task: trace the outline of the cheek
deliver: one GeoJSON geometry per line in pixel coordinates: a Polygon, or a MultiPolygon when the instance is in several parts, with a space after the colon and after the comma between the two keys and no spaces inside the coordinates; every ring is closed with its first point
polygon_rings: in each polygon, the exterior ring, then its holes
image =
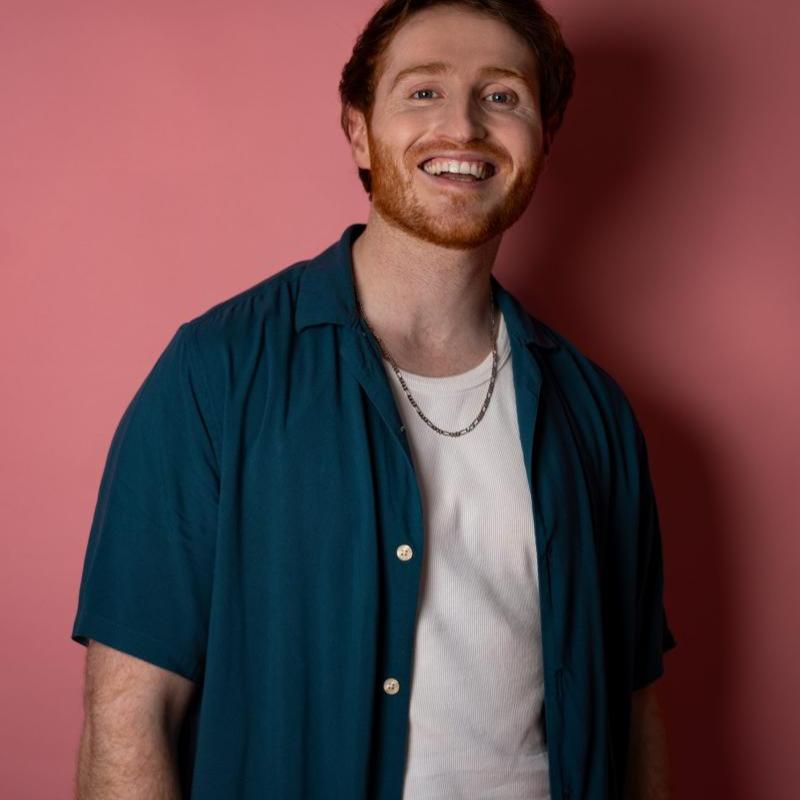
{"type": "Polygon", "coordinates": [[[384,129],[389,128],[400,137],[406,136],[412,138],[420,134],[439,122],[442,114],[442,107],[432,103],[413,105],[406,103],[397,103],[395,104],[387,104],[384,108],[384,114],[382,120],[384,129]]]}
{"type": "Polygon", "coordinates": [[[379,126],[375,126],[371,132],[373,140],[377,140],[378,145],[383,153],[396,161],[408,160],[409,152],[425,133],[427,127],[420,125],[417,121],[406,116],[397,115],[391,118],[385,118],[379,126]]]}
{"type": "Polygon", "coordinates": [[[382,127],[384,137],[400,144],[404,143],[411,143],[429,128],[434,119],[429,110],[426,112],[421,109],[403,110],[386,117],[382,127]]]}
{"type": "Polygon", "coordinates": [[[510,155],[517,161],[530,162],[538,158],[542,150],[544,142],[543,130],[537,115],[533,118],[517,118],[510,120],[504,131],[504,143],[510,155]]]}

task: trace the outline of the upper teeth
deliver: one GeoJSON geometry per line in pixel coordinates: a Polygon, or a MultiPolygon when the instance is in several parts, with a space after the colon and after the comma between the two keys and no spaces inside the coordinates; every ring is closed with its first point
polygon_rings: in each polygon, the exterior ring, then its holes
{"type": "Polygon", "coordinates": [[[471,174],[477,178],[482,179],[486,178],[490,171],[490,167],[486,162],[462,161],[438,158],[433,158],[423,164],[423,169],[430,174],[437,175],[443,172],[448,172],[464,174],[471,174]]]}

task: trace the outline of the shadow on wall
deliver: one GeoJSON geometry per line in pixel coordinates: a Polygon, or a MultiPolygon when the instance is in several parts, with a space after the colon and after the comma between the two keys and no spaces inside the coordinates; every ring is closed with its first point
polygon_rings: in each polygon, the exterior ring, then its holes
{"type": "MultiPolygon", "coordinates": [[[[675,238],[671,225],[648,213],[653,204],[691,203],[691,198],[665,194],[662,180],[666,169],[680,169],[693,137],[712,133],[721,123],[715,113],[714,79],[699,56],[689,60],[684,48],[637,40],[574,42],[577,71],[575,93],[555,142],[553,154],[530,208],[504,240],[504,279],[528,309],[561,332],[618,379],[632,402],[647,437],[651,469],[658,502],[665,559],[667,613],[679,647],[665,656],[665,677],[658,686],[668,728],[675,798],[690,800],[713,797],[741,800],[759,796],[752,762],[742,750],[746,731],[732,719],[731,701],[738,653],[745,645],[737,641],[734,613],[740,588],[734,585],[729,542],[736,536],[737,521],[726,500],[734,490],[720,470],[726,445],[703,428],[702,420],[690,419],[658,386],[665,385],[655,362],[642,360],[635,345],[637,320],[653,318],[642,306],[642,286],[651,304],[653,286],[670,285],[669,260],[649,259],[646,253],[675,238]]],[[[682,263],[681,272],[703,268],[682,263]]]]}

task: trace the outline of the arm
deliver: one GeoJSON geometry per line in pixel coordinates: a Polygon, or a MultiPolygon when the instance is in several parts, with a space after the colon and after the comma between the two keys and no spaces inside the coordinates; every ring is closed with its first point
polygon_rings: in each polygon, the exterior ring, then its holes
{"type": "Polygon", "coordinates": [[[84,722],[79,751],[76,784],[76,800],[98,800],[111,797],[124,797],[129,800],[176,800],[180,797],[176,753],[179,732],[196,684],[181,676],[92,640],[87,649],[84,700],[84,722]]]}
{"type": "Polygon", "coordinates": [[[668,766],[665,730],[654,683],[632,693],[631,730],[629,755],[624,796],[624,800],[669,800],[668,766]]]}

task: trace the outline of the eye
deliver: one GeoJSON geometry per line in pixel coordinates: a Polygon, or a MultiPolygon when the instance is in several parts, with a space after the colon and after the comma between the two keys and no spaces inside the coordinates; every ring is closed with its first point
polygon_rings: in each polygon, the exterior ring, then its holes
{"type": "MultiPolygon", "coordinates": [[[[508,98],[505,102],[493,103],[491,104],[508,105],[514,103],[515,95],[511,92],[496,91],[491,93],[486,97],[493,97],[498,96],[508,98]]],[[[413,92],[411,96],[412,99],[418,99],[420,100],[433,99],[429,97],[418,97],[421,93],[436,94],[436,91],[431,89],[420,89],[413,92]]]]}
{"type": "Polygon", "coordinates": [[[415,99],[429,99],[427,98],[414,98],[414,95],[416,95],[422,92],[434,92],[434,90],[428,89],[420,89],[412,93],[411,97],[415,99]]]}
{"type": "Polygon", "coordinates": [[[501,95],[499,96],[504,96],[509,98],[509,104],[513,99],[513,94],[509,92],[496,91],[491,93],[486,97],[491,97],[501,95]]]}

